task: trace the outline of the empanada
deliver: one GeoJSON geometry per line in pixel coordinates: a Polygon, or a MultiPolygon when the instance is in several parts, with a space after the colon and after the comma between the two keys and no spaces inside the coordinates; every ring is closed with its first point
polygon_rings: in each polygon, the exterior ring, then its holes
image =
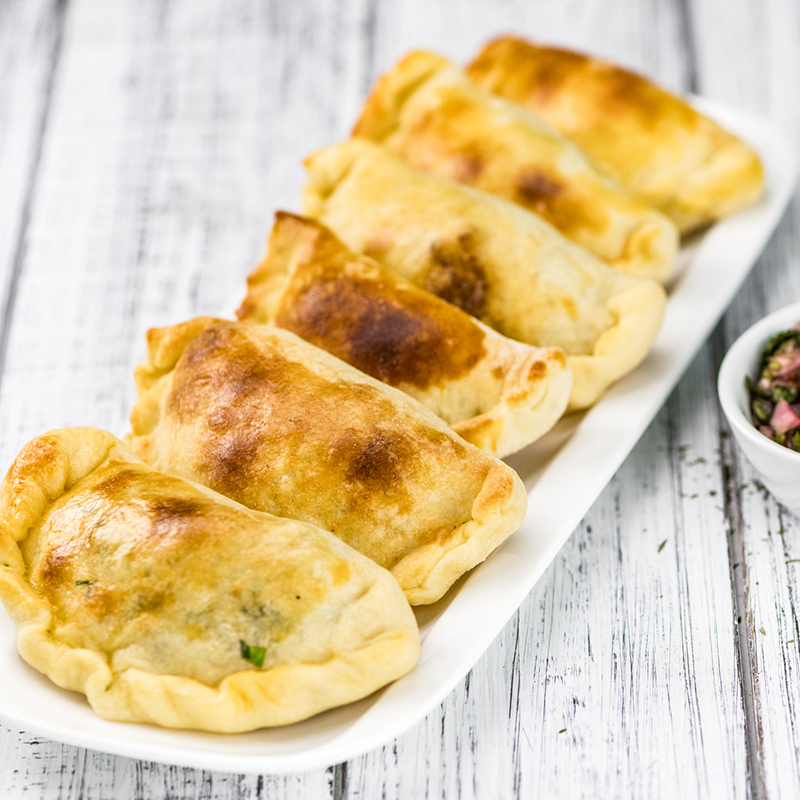
{"type": "Polygon", "coordinates": [[[611,179],[600,174],[573,142],[519,105],[493,95],[471,82],[463,71],[442,58],[420,50],[407,56],[378,82],[353,133],[385,145],[417,169],[443,175],[470,186],[504,197],[544,217],[565,235],[622,272],[665,282],[671,276],[678,246],[678,230],[670,220],[611,179]]]}
{"type": "Polygon", "coordinates": [[[107,719],[220,732],[237,732],[298,721],[332,707],[360,699],[410,670],[418,658],[419,639],[414,616],[394,578],[323,530],[309,524],[249,510],[198,485],[151,470],[111,434],[91,427],[53,431],[29,442],[16,459],[0,490],[0,597],[19,628],[18,647],[24,659],[63,688],[84,693],[97,714],[107,719]]]}
{"type": "Polygon", "coordinates": [[[764,184],[763,168],[757,155],[737,138],[692,108],[689,104],[646,79],[620,67],[571,51],[537,45],[511,36],[491,41],[467,69],[470,78],[485,89],[525,106],[577,143],[603,170],[673,219],[684,234],[755,203],[762,195],[764,184]]]}
{"type": "Polygon", "coordinates": [[[509,201],[412,168],[388,150],[360,137],[318,151],[306,161],[310,179],[303,193],[304,212],[328,225],[352,250],[372,256],[417,285],[453,303],[506,336],[534,346],[559,346],[567,352],[574,376],[570,409],[584,408],[594,403],[610,384],[634,368],[645,357],[660,326],[667,295],[657,282],[621,274],[566,238],[542,218],[509,201]]]}
{"type": "Polygon", "coordinates": [[[467,441],[501,458],[522,448],[550,429],[566,409],[572,384],[571,372],[562,349],[537,348],[507,339],[452,305],[412,285],[370,258],[356,255],[318,221],[278,211],[263,263],[248,277],[248,294],[237,313],[242,321],[277,324],[370,375],[405,392],[443,419],[467,441]]]}
{"type": "Polygon", "coordinates": [[[132,450],[156,468],[197,481],[249,507],[319,525],[393,573],[412,605],[438,600],[458,577],[481,561],[523,522],[527,500],[524,487],[513,469],[459,438],[445,423],[407,395],[372,378],[287,331],[271,326],[200,319],[173,327],[148,332],[149,359],[136,370],[139,400],[132,414],[132,450]]]}

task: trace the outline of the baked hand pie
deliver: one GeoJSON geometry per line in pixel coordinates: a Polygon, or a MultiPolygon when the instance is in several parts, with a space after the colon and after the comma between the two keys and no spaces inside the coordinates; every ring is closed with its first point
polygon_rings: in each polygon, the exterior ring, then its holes
{"type": "Polygon", "coordinates": [[[95,712],[105,719],[228,733],[290,723],[367,695],[410,670],[418,659],[419,637],[413,613],[391,575],[326,532],[310,524],[250,510],[199,485],[152,470],[111,434],[94,428],[70,428],[39,436],[24,447],[0,487],[0,598],[18,627],[18,647],[23,659],[63,688],[84,693],[95,712]]]}
{"type": "Polygon", "coordinates": [[[135,373],[140,398],[131,415],[131,446],[138,456],[156,468],[203,484],[251,508],[319,525],[393,573],[412,605],[438,601],[459,576],[480,562],[522,523],[527,503],[525,488],[513,469],[461,439],[442,420],[403,393],[372,378],[291,333],[278,327],[200,318],[184,324],[148,332],[148,359],[135,373]]]}
{"type": "Polygon", "coordinates": [[[671,277],[678,248],[678,230],[670,219],[596,169],[573,142],[521,106],[487,92],[469,80],[464,71],[442,58],[422,50],[409,54],[377,83],[353,132],[388,147],[417,169],[442,175],[515,202],[545,218],[565,235],[620,271],[665,282],[671,277]]]}
{"type": "Polygon", "coordinates": [[[601,169],[672,218],[684,234],[756,203],[764,190],[764,175],[760,159],[747,145],[677,97],[635,73],[585,55],[552,47],[540,46],[509,35],[490,42],[468,67],[469,78],[485,89],[524,106],[571,138],[601,169]]]}
{"type": "Polygon", "coordinates": [[[248,293],[237,313],[242,321],[273,324],[290,331],[375,378],[402,390],[446,421],[463,439],[501,458],[533,442],[553,426],[566,409],[573,381],[562,349],[532,347],[506,338],[452,305],[420,289],[368,257],[353,254],[329,229],[314,220],[278,211],[264,260],[248,278],[248,293]]]}
{"type": "Polygon", "coordinates": [[[646,355],[660,327],[667,295],[656,281],[621,274],[569,240],[540,217],[507,200],[410,167],[388,149],[362,138],[354,138],[319,151],[306,160],[309,178],[303,194],[304,213],[322,221],[352,250],[371,256],[417,285],[456,305],[504,335],[533,346],[560,346],[567,354],[574,375],[569,407],[577,410],[592,405],[612,383],[636,367],[646,355]]]}

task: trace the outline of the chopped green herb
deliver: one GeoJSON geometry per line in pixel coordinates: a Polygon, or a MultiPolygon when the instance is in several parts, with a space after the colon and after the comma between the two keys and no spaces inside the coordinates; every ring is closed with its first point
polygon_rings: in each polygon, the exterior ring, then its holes
{"type": "Polygon", "coordinates": [[[566,733],[566,728],[559,730],[558,734],[566,733]]]}
{"type": "Polygon", "coordinates": [[[759,630],[762,635],[766,635],[766,631],[762,625],[759,629],[759,630]]]}
{"type": "Polygon", "coordinates": [[[266,653],[266,648],[262,647],[248,645],[247,643],[240,639],[240,645],[241,657],[255,666],[260,668],[263,664],[266,653]]]}
{"type": "Polygon", "coordinates": [[[10,567],[10,564],[4,562],[2,566],[5,567],[10,567]]]}
{"type": "Polygon", "coordinates": [[[658,547],[658,552],[660,553],[666,545],[668,540],[663,540],[658,547]]]}
{"type": "Polygon", "coordinates": [[[91,597],[92,587],[96,582],[95,580],[78,580],[75,582],[77,586],[87,586],[86,593],[86,598],[91,597]]]}
{"type": "Polygon", "coordinates": [[[784,562],[787,564],[792,563],[796,563],[800,562],[800,559],[791,559],[784,562]]]}

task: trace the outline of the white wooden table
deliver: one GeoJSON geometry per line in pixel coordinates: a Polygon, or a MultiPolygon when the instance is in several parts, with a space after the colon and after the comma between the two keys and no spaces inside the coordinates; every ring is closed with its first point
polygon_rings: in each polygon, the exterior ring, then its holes
{"type": "MultiPolygon", "coordinates": [[[[800,8],[796,0],[403,0],[0,0],[0,465],[4,470],[25,440],[49,428],[87,423],[123,432],[133,397],[132,366],[144,355],[144,329],[215,311],[239,298],[245,276],[259,259],[275,208],[298,209],[304,155],[346,134],[373,79],[412,47],[428,47],[463,62],[492,34],[510,31],[591,51],[641,70],[676,90],[691,91],[767,115],[800,142],[800,8]]],[[[289,777],[228,775],[140,762],[61,745],[0,724],[0,796],[15,798],[347,798],[678,797],[793,798],[800,796],[800,633],[795,605],[800,602],[800,521],[760,491],[750,468],[735,451],[715,400],[714,379],[725,348],[739,332],[765,313],[800,298],[800,207],[794,203],[725,318],[643,438],[516,615],[468,676],[432,715],[392,743],[347,763],[289,777]]]]}

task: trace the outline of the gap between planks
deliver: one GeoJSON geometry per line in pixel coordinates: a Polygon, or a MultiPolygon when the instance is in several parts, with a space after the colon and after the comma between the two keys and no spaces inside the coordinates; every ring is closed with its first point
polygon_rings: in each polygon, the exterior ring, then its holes
{"type": "Polygon", "coordinates": [[[22,212],[8,277],[2,302],[2,309],[0,319],[0,385],[2,385],[5,369],[5,362],[19,283],[26,255],[27,236],[31,211],[52,102],[53,88],[61,53],[65,23],[67,0],[55,0],[49,34],[52,39],[40,121],[35,135],[34,151],[22,203],[22,212]]]}
{"type": "MultiPolygon", "coordinates": [[[[755,626],[749,607],[748,596],[747,566],[745,556],[740,494],[740,480],[733,448],[733,442],[720,408],[717,403],[716,411],[718,422],[721,467],[723,475],[725,519],[728,525],[728,555],[732,597],[736,624],[734,628],[737,644],[743,708],[745,717],[745,727],[749,797],[755,800],[766,800],[761,728],[758,710],[755,675],[757,669],[756,652],[754,644],[755,626]]],[[[721,323],[712,332],[711,341],[715,375],[727,350],[721,323]]]]}

